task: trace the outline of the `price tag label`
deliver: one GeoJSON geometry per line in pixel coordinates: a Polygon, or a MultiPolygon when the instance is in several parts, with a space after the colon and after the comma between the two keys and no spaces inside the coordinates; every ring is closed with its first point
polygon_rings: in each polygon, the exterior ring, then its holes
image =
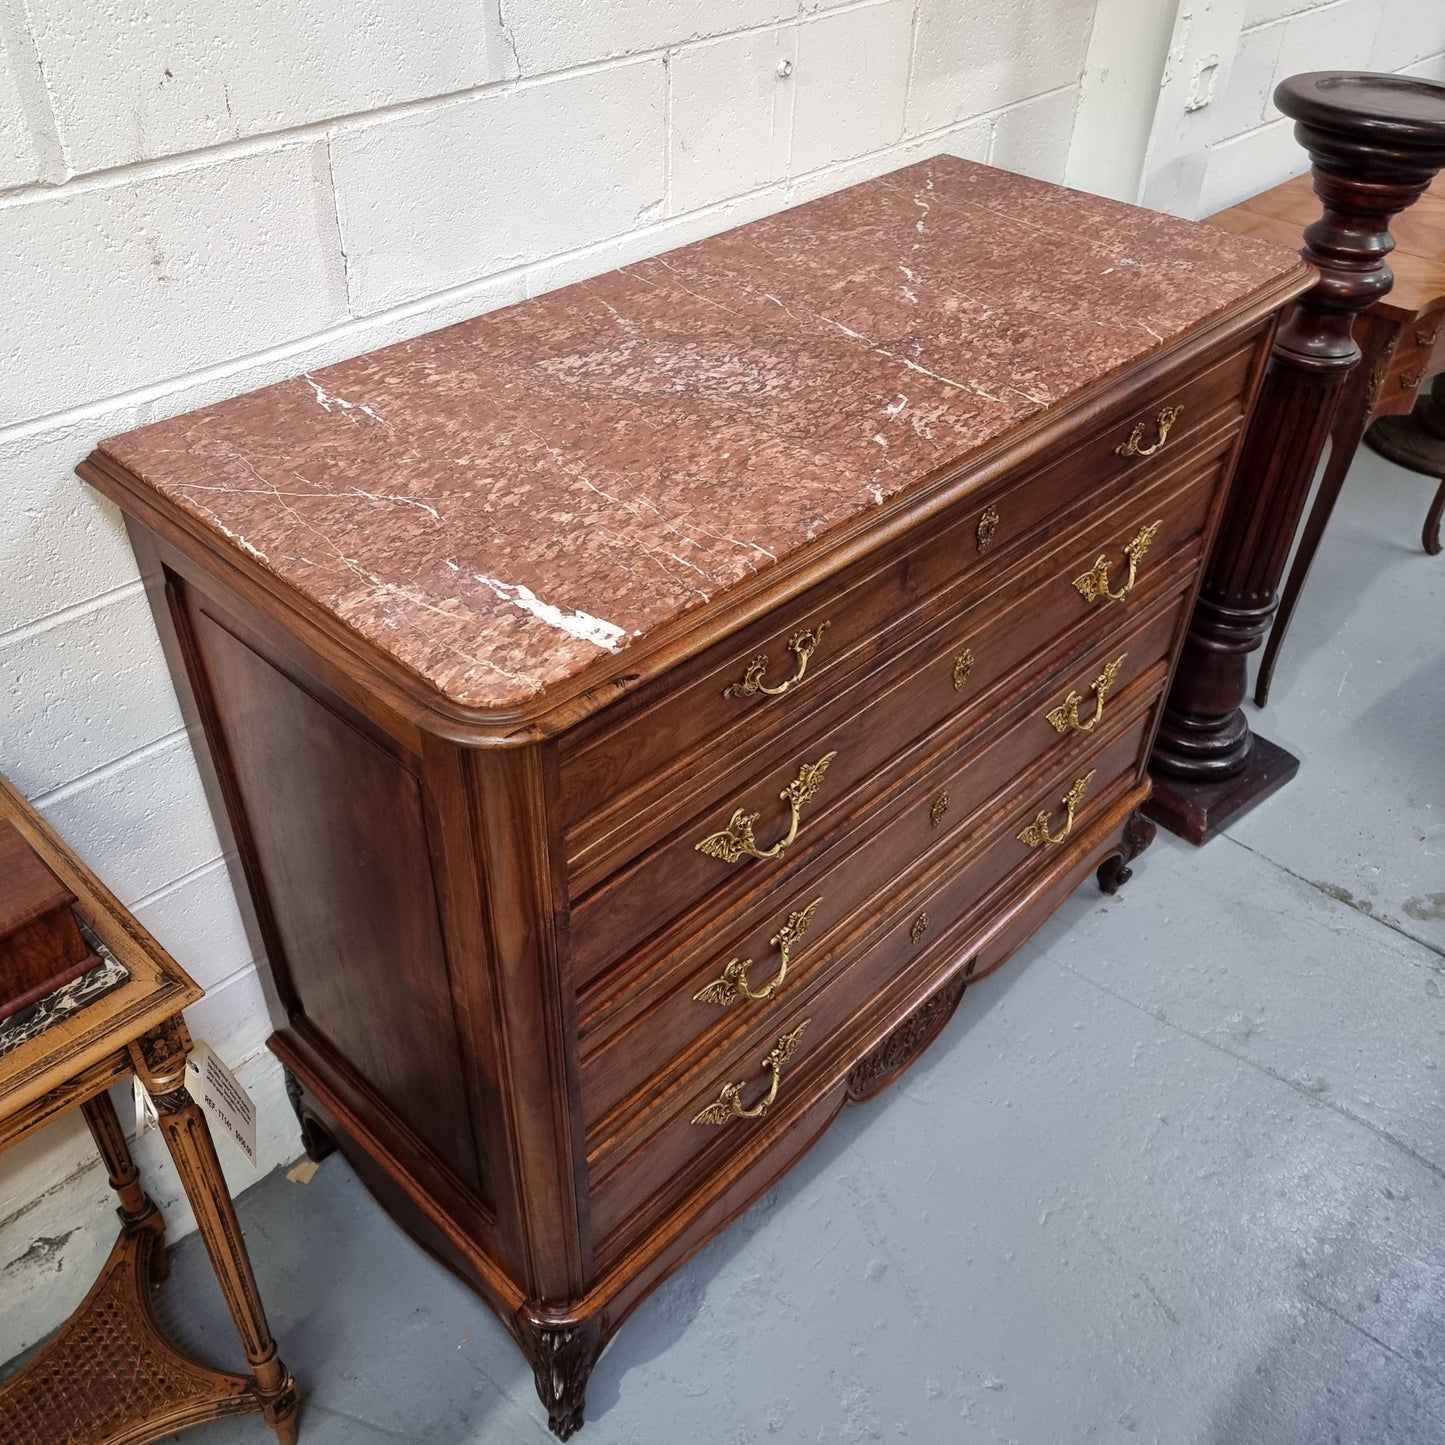
{"type": "Polygon", "coordinates": [[[154,1104],[138,1076],[133,1074],[132,1079],[135,1109],[135,1138],[139,1139],[151,1129],[158,1126],[158,1115],[154,1104]]]}
{"type": "Polygon", "coordinates": [[[205,1113],[213,1129],[231,1139],[246,1157],[253,1167],[257,1166],[255,1106],[245,1090],[218,1056],[203,1042],[197,1042],[188,1059],[186,1069],[186,1088],[205,1113]]]}

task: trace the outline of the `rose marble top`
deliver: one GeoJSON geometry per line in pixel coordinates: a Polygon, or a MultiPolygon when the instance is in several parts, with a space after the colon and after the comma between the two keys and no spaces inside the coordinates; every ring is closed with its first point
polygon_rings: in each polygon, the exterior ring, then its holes
{"type": "Polygon", "coordinates": [[[1044,409],[1161,348],[1299,266],[1293,251],[947,157],[939,157],[634,266],[102,443],[101,452],[451,699],[473,709],[513,709],[994,439],[1044,409]]]}

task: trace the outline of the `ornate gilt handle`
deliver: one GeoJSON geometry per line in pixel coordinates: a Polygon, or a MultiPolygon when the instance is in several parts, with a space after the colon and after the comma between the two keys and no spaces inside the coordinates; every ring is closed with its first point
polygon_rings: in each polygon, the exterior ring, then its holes
{"type": "Polygon", "coordinates": [[[822,898],[817,898],[801,910],[791,913],[786,922],[769,941],[779,952],[779,966],[775,976],[757,991],[750,987],[746,974],[753,960],[734,957],[725,967],[721,976],[694,995],[694,1000],[728,1007],[740,1000],[765,1001],[772,998],[785,981],[793,948],[800,943],[810,926],[822,898]]]}
{"type": "Polygon", "coordinates": [[[1096,770],[1091,770],[1088,774],[1076,781],[1061,801],[1066,811],[1065,822],[1061,832],[1056,835],[1049,832],[1050,810],[1040,810],[1034,821],[1016,836],[1031,849],[1046,845],[1056,846],[1065,842],[1071,833],[1076,811],[1096,774],[1096,770]]]}
{"type": "Polygon", "coordinates": [[[800,1039],[810,1020],[806,1019],[792,1031],[779,1037],[775,1045],[762,1062],[762,1067],[772,1072],[772,1082],[768,1094],[751,1108],[744,1108],[741,1103],[741,1094],[746,1083],[728,1083],[722,1087],[717,1101],[703,1109],[690,1121],[694,1124],[709,1125],[725,1125],[735,1118],[756,1119],[763,1117],[777,1098],[783,1067],[797,1049],[800,1039]]]}
{"type": "Polygon", "coordinates": [[[787,642],[787,647],[797,658],[796,672],[791,677],[775,687],[766,686],[762,680],[768,665],[768,658],[765,654],[755,657],[748,665],[743,680],[724,689],[723,696],[743,698],[760,693],[769,696],[781,696],[795,689],[803,680],[811,656],[819,644],[823,632],[830,624],[825,620],[815,628],[800,630],[787,642]]]}
{"type": "Polygon", "coordinates": [[[1047,714],[1047,720],[1057,733],[1061,734],[1071,731],[1091,733],[1102,719],[1105,699],[1126,659],[1126,653],[1106,666],[1089,688],[1095,698],[1095,710],[1087,723],[1080,723],[1078,710],[1081,699],[1076,691],[1070,690],[1062,704],[1047,714]]]}
{"type": "Polygon", "coordinates": [[[1128,439],[1115,447],[1115,454],[1126,457],[1151,457],[1165,448],[1172,427],[1182,413],[1182,405],[1163,407],[1156,415],[1155,422],[1157,435],[1155,441],[1147,447],[1141,445],[1147,422],[1140,422],[1135,425],[1128,439]]]}
{"type": "Polygon", "coordinates": [[[814,797],[836,752],[829,752],[816,763],[802,765],[797,777],[780,793],[780,799],[789,805],[791,817],[789,830],[785,836],[768,849],[759,848],[754,837],[753,828],[760,815],[747,813],[740,809],[734,812],[726,829],[708,836],[696,845],[696,850],[728,863],[735,863],[746,857],[765,860],[777,857],[796,839],[799,830],[802,807],[814,797]]]}
{"type": "Polygon", "coordinates": [[[1162,519],[1142,528],[1123,549],[1128,565],[1127,579],[1120,590],[1114,592],[1109,585],[1109,559],[1105,554],[1098,557],[1092,569],[1074,580],[1073,585],[1086,601],[1091,603],[1102,598],[1116,602],[1124,601],[1135,584],[1139,565],[1162,524],[1162,519]]]}

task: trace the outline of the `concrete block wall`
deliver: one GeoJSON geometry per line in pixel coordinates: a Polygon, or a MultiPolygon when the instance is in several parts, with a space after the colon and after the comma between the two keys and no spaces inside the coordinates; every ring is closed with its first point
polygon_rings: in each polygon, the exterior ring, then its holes
{"type": "MultiPolygon", "coordinates": [[[[594,274],[944,150],[1054,179],[1062,177],[1096,0],[280,0],[261,7],[188,0],[0,0],[0,417],[0,765],[209,992],[191,1020],[251,1088],[261,1110],[263,1171],[295,1155],[295,1129],[263,1040],[268,1030],[256,972],[118,514],[75,480],[72,469],[98,439],[594,274]]],[[[5,1157],[0,1182],[0,1361],[42,1336],[78,1299],[112,1236],[113,1217],[82,1126],[71,1120],[5,1157]]],[[[190,1224],[150,1134],[139,1151],[176,1231],[190,1224]]],[[[222,1144],[234,1188],[256,1176],[222,1144]]]]}
{"type": "Polygon", "coordinates": [[[1275,110],[1270,99],[1277,82],[1290,75],[1316,70],[1364,70],[1394,72],[1445,82],[1445,6],[1426,0],[1247,0],[1238,47],[1222,93],[1211,103],[1216,139],[1211,148],[1196,215],[1209,215],[1307,169],[1308,159],[1292,137],[1292,125],[1275,110]]]}

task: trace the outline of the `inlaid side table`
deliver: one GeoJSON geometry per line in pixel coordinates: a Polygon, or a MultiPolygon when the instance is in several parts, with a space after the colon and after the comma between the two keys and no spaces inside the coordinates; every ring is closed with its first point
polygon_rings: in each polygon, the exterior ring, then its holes
{"type": "MultiPolygon", "coordinates": [[[[1257,673],[1255,702],[1262,707],[1267,701],[1277,659],[1315,554],[1362,438],[1392,461],[1440,480],[1422,532],[1426,551],[1440,552],[1439,523],[1445,503],[1445,395],[1438,383],[1433,398],[1424,383],[1445,372],[1445,177],[1443,173],[1425,194],[1391,223],[1394,246],[1387,261],[1394,276],[1393,288],[1366,311],[1354,328],[1362,356],[1343,393],[1330,435],[1332,451],[1301,535],[1257,673]]],[[[1241,234],[1298,245],[1303,229],[1318,219],[1321,204],[1308,174],[1270,189],[1210,218],[1211,223],[1241,234]]]]}
{"type": "Polygon", "coordinates": [[[0,1152],[74,1108],[81,1107],[120,1203],[121,1234],[99,1277],[75,1314],[32,1360],[0,1389],[0,1432],[6,1445],[142,1445],[206,1421],[259,1411],[284,1445],[296,1442],[299,1392],[270,1334],[239,1225],[203,1114],[186,1091],[184,1073],[191,1045],[181,1011],[203,993],[61,841],[6,780],[0,777],[0,821],[9,820],[76,898],[76,911],[101,962],[79,979],[0,1027],[0,1152]],[[108,1089],[137,1075],[157,1108],[160,1127],[196,1217],[197,1225],[245,1348],[250,1374],[216,1370],[184,1354],[162,1333],[149,1294],[168,1272],[162,1216],[142,1188],[108,1089]]]}

